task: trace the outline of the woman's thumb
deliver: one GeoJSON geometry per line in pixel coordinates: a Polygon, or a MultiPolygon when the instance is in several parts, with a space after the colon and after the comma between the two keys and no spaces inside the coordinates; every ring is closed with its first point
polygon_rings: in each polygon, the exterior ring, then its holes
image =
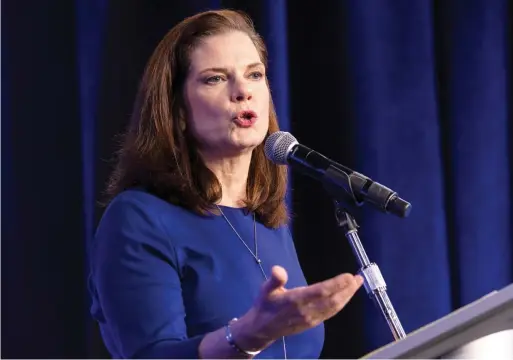
{"type": "Polygon", "coordinates": [[[284,286],[288,280],[288,275],[286,271],[283,267],[277,265],[272,267],[271,274],[270,278],[264,283],[263,287],[263,291],[266,295],[277,289],[284,286]]]}

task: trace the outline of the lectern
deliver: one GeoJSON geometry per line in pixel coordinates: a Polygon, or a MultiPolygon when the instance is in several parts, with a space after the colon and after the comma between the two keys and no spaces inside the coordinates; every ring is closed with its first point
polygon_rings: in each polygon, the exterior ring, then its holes
{"type": "Polygon", "coordinates": [[[513,284],[502,289],[491,293],[453,312],[448,315],[409,334],[404,338],[382,347],[364,356],[365,359],[405,359],[420,358],[424,359],[481,358],[495,359],[494,358],[513,359],[513,284]]]}

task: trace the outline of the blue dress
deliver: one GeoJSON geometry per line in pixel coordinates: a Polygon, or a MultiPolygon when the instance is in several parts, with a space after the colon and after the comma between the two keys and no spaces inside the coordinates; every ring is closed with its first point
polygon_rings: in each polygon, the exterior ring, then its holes
{"type": "MultiPolygon", "coordinates": [[[[255,260],[222,216],[200,216],[135,188],[119,194],[108,206],[99,225],[91,250],[89,288],[92,299],[91,314],[99,324],[105,345],[114,358],[198,358],[198,347],[205,334],[221,328],[230,320],[247,312],[254,303],[265,280],[255,260]]],[[[258,253],[267,276],[273,265],[280,265],[287,270],[289,277],[287,288],[307,285],[288,228],[270,229],[257,222],[258,253]]],[[[324,340],[324,324],[286,338],[287,358],[319,358],[324,340]]],[[[240,209],[222,206],[222,210],[245,242],[254,252],[253,231],[253,216],[240,209]]],[[[258,358],[284,358],[282,342],[278,340],[259,354],[258,358]]]]}

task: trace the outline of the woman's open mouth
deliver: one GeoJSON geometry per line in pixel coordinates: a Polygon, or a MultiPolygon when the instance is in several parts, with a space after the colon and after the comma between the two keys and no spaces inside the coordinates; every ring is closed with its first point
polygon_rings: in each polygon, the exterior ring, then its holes
{"type": "Polygon", "coordinates": [[[234,119],[235,123],[239,126],[244,128],[251,127],[256,121],[257,120],[257,116],[255,112],[251,110],[243,110],[238,113],[234,119]]]}

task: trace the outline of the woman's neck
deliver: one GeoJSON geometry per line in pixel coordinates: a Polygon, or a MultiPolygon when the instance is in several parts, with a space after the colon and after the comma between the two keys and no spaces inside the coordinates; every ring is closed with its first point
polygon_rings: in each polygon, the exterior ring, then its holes
{"type": "Polygon", "coordinates": [[[218,158],[206,156],[203,155],[203,159],[207,167],[214,173],[221,185],[222,191],[222,197],[218,204],[219,205],[234,207],[243,207],[246,199],[247,180],[252,156],[251,151],[234,157],[226,157],[218,158]]]}

